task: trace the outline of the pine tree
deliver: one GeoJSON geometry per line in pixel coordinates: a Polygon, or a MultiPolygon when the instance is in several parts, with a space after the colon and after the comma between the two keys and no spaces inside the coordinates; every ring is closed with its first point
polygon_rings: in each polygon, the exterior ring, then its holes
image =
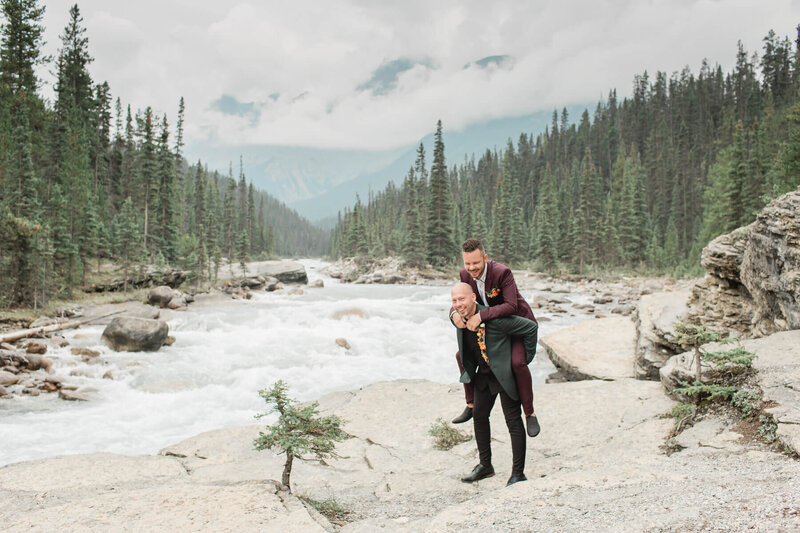
{"type": "Polygon", "coordinates": [[[147,107],[141,120],[137,116],[141,147],[139,151],[135,179],[138,191],[140,204],[144,213],[143,244],[148,254],[153,255],[153,246],[150,238],[152,219],[152,203],[154,198],[158,193],[157,186],[156,171],[158,164],[154,132],[152,108],[147,107]]]}
{"type": "Polygon", "coordinates": [[[222,237],[221,248],[223,253],[229,260],[233,259],[237,225],[236,212],[236,200],[237,188],[235,180],[230,175],[227,180],[227,186],[224,193],[222,212],[222,237]]]}
{"type": "Polygon", "coordinates": [[[183,158],[182,149],[184,145],[184,128],[185,110],[184,97],[181,95],[179,102],[177,123],[176,124],[176,131],[174,151],[175,163],[175,172],[177,176],[182,176],[182,164],[183,158]]]}
{"type": "Polygon", "coordinates": [[[247,231],[240,231],[237,238],[236,249],[236,256],[244,278],[247,278],[247,268],[246,264],[249,258],[249,240],[247,231]]]}
{"type": "Polygon", "coordinates": [[[402,251],[405,261],[411,265],[420,266],[424,264],[426,257],[424,245],[425,245],[425,240],[420,221],[421,216],[419,207],[420,201],[417,195],[417,190],[415,177],[413,168],[411,168],[406,178],[404,189],[406,193],[405,228],[403,246],[402,251]]]}
{"type": "Polygon", "coordinates": [[[35,72],[36,66],[42,63],[41,50],[44,27],[40,24],[46,7],[40,6],[38,0],[2,0],[1,5],[4,23],[2,27],[2,41],[0,41],[0,80],[15,97],[21,93],[26,93],[29,103],[33,102],[38,85],[38,79],[35,72]]]}
{"type": "Polygon", "coordinates": [[[124,289],[127,293],[127,284],[129,277],[129,272],[132,264],[140,259],[139,254],[143,248],[142,233],[136,219],[134,207],[131,198],[126,198],[116,220],[117,228],[116,232],[118,237],[120,260],[122,261],[124,272],[124,289]]]}
{"type": "Polygon", "coordinates": [[[558,252],[556,242],[559,236],[558,230],[555,222],[558,217],[558,204],[555,178],[549,165],[546,168],[538,203],[536,209],[531,234],[531,247],[535,252],[535,260],[546,269],[552,269],[556,267],[559,261],[558,252]]]}
{"type": "Polygon", "coordinates": [[[434,150],[427,207],[427,243],[426,248],[429,262],[435,265],[441,265],[452,262],[458,251],[453,241],[452,212],[453,207],[444,155],[444,145],[442,137],[442,125],[440,119],[437,123],[434,144],[434,150]]]}
{"type": "Polygon", "coordinates": [[[247,223],[245,229],[249,238],[248,241],[248,247],[249,253],[251,256],[255,252],[257,243],[256,232],[256,223],[257,225],[255,202],[255,190],[252,181],[248,187],[246,218],[247,223]]]}
{"type": "Polygon", "coordinates": [[[575,234],[577,251],[577,256],[579,271],[583,272],[586,263],[592,263],[596,261],[598,254],[599,235],[598,231],[601,220],[601,207],[599,178],[596,168],[593,163],[591,151],[587,152],[581,164],[580,189],[577,226],[575,234]]]}
{"type": "Polygon", "coordinates": [[[176,208],[177,194],[177,189],[175,171],[174,156],[169,146],[169,129],[166,116],[164,115],[157,147],[157,196],[153,199],[156,213],[157,235],[157,243],[158,249],[167,261],[174,261],[177,257],[176,245],[178,233],[176,208]]]}
{"type": "Polygon", "coordinates": [[[350,255],[366,255],[369,250],[369,246],[364,218],[362,213],[363,209],[358,195],[357,200],[352,212],[350,215],[351,221],[346,240],[346,246],[347,250],[350,255]]]}

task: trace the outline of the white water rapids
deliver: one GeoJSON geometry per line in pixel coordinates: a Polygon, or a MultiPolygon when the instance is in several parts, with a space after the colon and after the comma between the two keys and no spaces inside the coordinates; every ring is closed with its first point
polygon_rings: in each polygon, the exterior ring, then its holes
{"type": "MultiPolygon", "coordinates": [[[[281,379],[286,381],[295,400],[313,400],[329,392],[354,389],[377,381],[418,378],[457,385],[455,330],[447,319],[450,286],[386,285],[346,285],[319,273],[326,263],[304,259],[310,281],[324,279],[324,289],[304,289],[304,295],[288,295],[286,290],[269,293],[258,290],[250,301],[232,300],[212,305],[193,304],[187,312],[173,314],[168,325],[177,342],[154,353],[115,353],[99,340],[104,326],[92,326],[65,332],[71,346],[48,351],[55,375],[66,383],[93,389],[91,402],[66,402],[54,394],[0,400],[0,465],[58,455],[97,452],[128,454],[156,453],[159,449],[207,430],[256,423],[253,416],[267,408],[257,391],[281,379]],[[69,351],[75,345],[100,350],[102,364],[87,364],[69,351]],[[355,308],[365,316],[348,315],[335,320],[335,312],[355,308]],[[335,344],[336,337],[345,337],[351,346],[349,351],[335,344]],[[114,379],[101,378],[110,369],[114,379]]],[[[587,318],[572,312],[551,317],[540,325],[540,337],[587,318]]],[[[541,386],[553,367],[540,347],[531,368],[536,386],[541,386]]],[[[589,302],[589,296],[571,295],[574,304],[589,302]]],[[[461,412],[463,404],[453,403],[453,416],[461,412]]],[[[530,302],[536,292],[521,291],[530,302]]]]}

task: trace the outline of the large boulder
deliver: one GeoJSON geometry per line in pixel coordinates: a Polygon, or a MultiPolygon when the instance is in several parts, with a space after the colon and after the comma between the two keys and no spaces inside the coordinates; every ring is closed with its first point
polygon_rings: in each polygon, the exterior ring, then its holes
{"type": "Polygon", "coordinates": [[[281,282],[286,283],[298,283],[305,284],[309,281],[304,266],[300,263],[292,261],[268,261],[258,264],[258,275],[266,278],[270,277],[275,278],[281,282]]]}
{"type": "Polygon", "coordinates": [[[588,320],[570,328],[566,328],[551,334],[540,340],[540,344],[544,347],[550,359],[570,381],[589,379],[613,380],[633,377],[633,349],[635,338],[635,329],[631,320],[625,317],[608,318],[588,320]]]}
{"type": "Polygon", "coordinates": [[[711,330],[726,331],[740,336],[749,332],[754,312],[754,305],[750,294],[741,281],[740,272],[743,254],[748,245],[751,229],[751,225],[715,238],[702,250],[701,265],[708,271],[703,280],[695,283],[688,303],[689,309],[687,320],[711,330]]]}
{"type": "Polygon", "coordinates": [[[659,380],[659,370],[670,357],[683,350],[675,341],[674,332],[675,323],[685,321],[686,305],[690,295],[688,290],[674,291],[648,294],[642,296],[632,318],[635,325],[636,333],[634,368],[635,375],[638,379],[659,380]]]}
{"type": "Polygon", "coordinates": [[[102,339],[108,347],[116,351],[157,351],[164,343],[168,335],[169,327],[165,321],[130,317],[118,317],[113,319],[103,332],[102,339]]]}
{"type": "Polygon", "coordinates": [[[703,280],[695,284],[690,302],[689,321],[709,329],[732,333],[741,338],[760,337],[779,331],[800,328],[800,188],[774,200],[763,209],[754,223],[718,237],[709,243],[703,251],[701,263],[708,273],[703,280]]]}
{"type": "Polygon", "coordinates": [[[741,279],[756,304],[756,312],[753,318],[753,327],[762,335],[778,331],[796,329],[800,329],[800,189],[771,201],[757,217],[756,222],[750,226],[750,235],[748,245],[743,254],[741,265],[741,279]]]}
{"type": "Polygon", "coordinates": [[[151,289],[148,294],[147,303],[162,308],[167,308],[170,302],[177,292],[168,286],[164,285],[151,289]]]}

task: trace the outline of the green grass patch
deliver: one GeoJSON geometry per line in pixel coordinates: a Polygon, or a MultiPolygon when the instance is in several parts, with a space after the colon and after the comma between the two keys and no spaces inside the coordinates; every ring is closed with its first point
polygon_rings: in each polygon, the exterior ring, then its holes
{"type": "Polygon", "coordinates": [[[439,449],[443,450],[447,450],[451,449],[458,444],[471,440],[472,436],[453,427],[441,418],[438,418],[431,426],[428,431],[429,435],[434,438],[434,446],[439,449]]]}
{"type": "Polygon", "coordinates": [[[343,506],[334,499],[333,498],[329,498],[321,500],[317,500],[308,496],[299,496],[300,499],[331,521],[346,521],[351,512],[351,511],[343,506]]]}
{"type": "Polygon", "coordinates": [[[679,421],[691,416],[696,412],[696,406],[692,404],[680,403],[674,405],[666,417],[679,421]]]}

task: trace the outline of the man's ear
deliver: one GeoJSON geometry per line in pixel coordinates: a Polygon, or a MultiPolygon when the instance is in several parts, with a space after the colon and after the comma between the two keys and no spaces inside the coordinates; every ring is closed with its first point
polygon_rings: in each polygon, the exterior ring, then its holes
{"type": "Polygon", "coordinates": [[[488,254],[484,254],[484,261],[488,261],[488,254]]]}

